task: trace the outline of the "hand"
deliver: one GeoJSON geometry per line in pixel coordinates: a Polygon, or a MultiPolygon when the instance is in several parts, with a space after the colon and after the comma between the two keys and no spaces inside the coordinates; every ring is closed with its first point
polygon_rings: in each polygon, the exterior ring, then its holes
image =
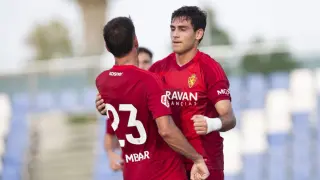
{"type": "Polygon", "coordinates": [[[117,171],[122,170],[123,166],[122,167],[123,163],[123,160],[120,155],[119,155],[114,152],[108,152],[108,155],[110,167],[113,171],[117,171]]]}
{"type": "Polygon", "coordinates": [[[207,123],[207,122],[204,117],[203,115],[195,115],[190,119],[193,120],[194,124],[194,128],[197,134],[200,135],[206,135],[207,133],[208,128],[207,123]]]}
{"type": "Polygon", "coordinates": [[[190,173],[191,180],[204,180],[208,178],[210,174],[208,169],[202,157],[200,160],[194,162],[193,166],[190,173]]]}
{"type": "Polygon", "coordinates": [[[100,94],[98,93],[96,97],[96,102],[95,100],[96,104],[96,108],[98,112],[102,115],[106,115],[106,112],[104,100],[102,99],[100,94]]]}

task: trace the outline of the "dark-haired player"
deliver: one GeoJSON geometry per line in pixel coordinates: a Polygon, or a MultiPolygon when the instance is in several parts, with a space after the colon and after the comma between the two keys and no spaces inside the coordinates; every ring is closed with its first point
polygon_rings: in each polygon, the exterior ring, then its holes
{"type": "MultiPolygon", "coordinates": [[[[108,51],[114,55],[115,59],[115,65],[109,70],[102,72],[96,79],[96,86],[105,102],[105,106],[110,124],[109,128],[112,128],[108,136],[116,135],[122,150],[124,163],[123,174],[125,180],[183,180],[187,179],[184,166],[181,160],[181,156],[172,150],[173,149],[193,161],[192,176],[196,179],[205,179],[209,174],[208,170],[202,157],[188,142],[181,132],[175,125],[170,116],[171,112],[170,107],[160,81],[156,76],[149,72],[138,68],[138,53],[137,55],[138,42],[135,33],[135,28],[130,18],[124,17],[113,18],[104,28],[103,34],[108,51]]],[[[107,153],[111,158],[114,152],[107,144],[107,153]]]]}
{"type": "MultiPolygon", "coordinates": [[[[236,121],[231,104],[231,98],[229,90],[229,82],[224,72],[219,63],[206,54],[198,50],[198,46],[203,37],[206,26],[206,14],[202,10],[195,6],[185,6],[178,9],[172,13],[171,22],[171,35],[172,47],[174,52],[162,60],[155,62],[149,71],[156,73],[161,76],[166,90],[166,94],[169,99],[174,119],[180,119],[181,122],[180,126],[182,131],[188,140],[198,152],[204,156],[210,172],[209,180],[224,180],[223,140],[218,131],[227,131],[235,127],[236,121]]],[[[185,163],[187,171],[191,171],[192,163],[190,160],[186,159],[185,163]]]]}
{"type": "MultiPolygon", "coordinates": [[[[149,71],[153,72],[159,75],[163,82],[171,107],[173,119],[181,121],[175,121],[177,123],[188,140],[198,152],[204,156],[211,175],[207,179],[214,180],[224,180],[223,139],[219,132],[225,132],[235,127],[236,121],[231,104],[231,98],[229,90],[229,82],[221,65],[208,55],[198,50],[198,47],[203,37],[206,26],[206,13],[196,6],[184,6],[173,12],[171,18],[171,37],[172,47],[174,52],[165,58],[153,64],[149,71]]],[[[103,100],[97,95],[96,104],[97,108],[101,114],[104,114],[103,107],[104,107],[103,100]]],[[[192,161],[186,159],[185,163],[187,171],[191,171],[192,161]]]]}

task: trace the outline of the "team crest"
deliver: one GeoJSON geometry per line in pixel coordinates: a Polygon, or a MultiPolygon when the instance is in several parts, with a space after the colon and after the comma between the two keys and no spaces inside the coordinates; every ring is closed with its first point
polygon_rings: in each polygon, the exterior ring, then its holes
{"type": "Polygon", "coordinates": [[[192,88],[196,82],[197,81],[197,77],[196,74],[192,74],[188,79],[188,84],[189,88],[192,88]]]}

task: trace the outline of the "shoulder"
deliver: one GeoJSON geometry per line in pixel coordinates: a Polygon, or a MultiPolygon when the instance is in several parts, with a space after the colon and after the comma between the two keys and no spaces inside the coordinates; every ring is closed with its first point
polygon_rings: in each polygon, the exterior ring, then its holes
{"type": "Polygon", "coordinates": [[[149,71],[154,72],[159,72],[166,68],[169,63],[170,62],[172,61],[174,57],[174,53],[169,54],[167,57],[166,57],[162,59],[157,61],[150,67],[149,71]]]}
{"type": "Polygon", "coordinates": [[[201,53],[201,57],[199,59],[200,65],[202,68],[211,70],[213,69],[222,68],[219,62],[218,62],[213,58],[209,55],[203,52],[199,52],[201,53]]]}
{"type": "Polygon", "coordinates": [[[105,81],[106,77],[107,78],[110,71],[111,70],[106,70],[102,72],[96,77],[96,84],[98,85],[100,82],[105,81]]]}
{"type": "Polygon", "coordinates": [[[136,75],[138,76],[140,80],[144,81],[146,84],[150,84],[159,83],[158,81],[160,81],[160,79],[157,75],[152,72],[147,71],[142,69],[136,69],[136,73],[137,73],[136,75]]]}
{"type": "Polygon", "coordinates": [[[208,77],[216,77],[213,79],[220,80],[226,80],[227,78],[227,77],[222,67],[219,62],[218,62],[213,58],[207,54],[200,52],[201,53],[201,57],[199,59],[199,63],[201,71],[205,74],[205,78],[208,79],[212,79],[208,77]]]}

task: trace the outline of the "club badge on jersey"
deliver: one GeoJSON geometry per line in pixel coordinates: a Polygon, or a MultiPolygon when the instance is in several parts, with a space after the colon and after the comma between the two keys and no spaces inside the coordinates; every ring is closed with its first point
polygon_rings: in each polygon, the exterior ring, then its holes
{"type": "Polygon", "coordinates": [[[197,77],[196,74],[192,74],[188,79],[188,84],[189,88],[192,88],[196,82],[197,81],[197,77]]]}

